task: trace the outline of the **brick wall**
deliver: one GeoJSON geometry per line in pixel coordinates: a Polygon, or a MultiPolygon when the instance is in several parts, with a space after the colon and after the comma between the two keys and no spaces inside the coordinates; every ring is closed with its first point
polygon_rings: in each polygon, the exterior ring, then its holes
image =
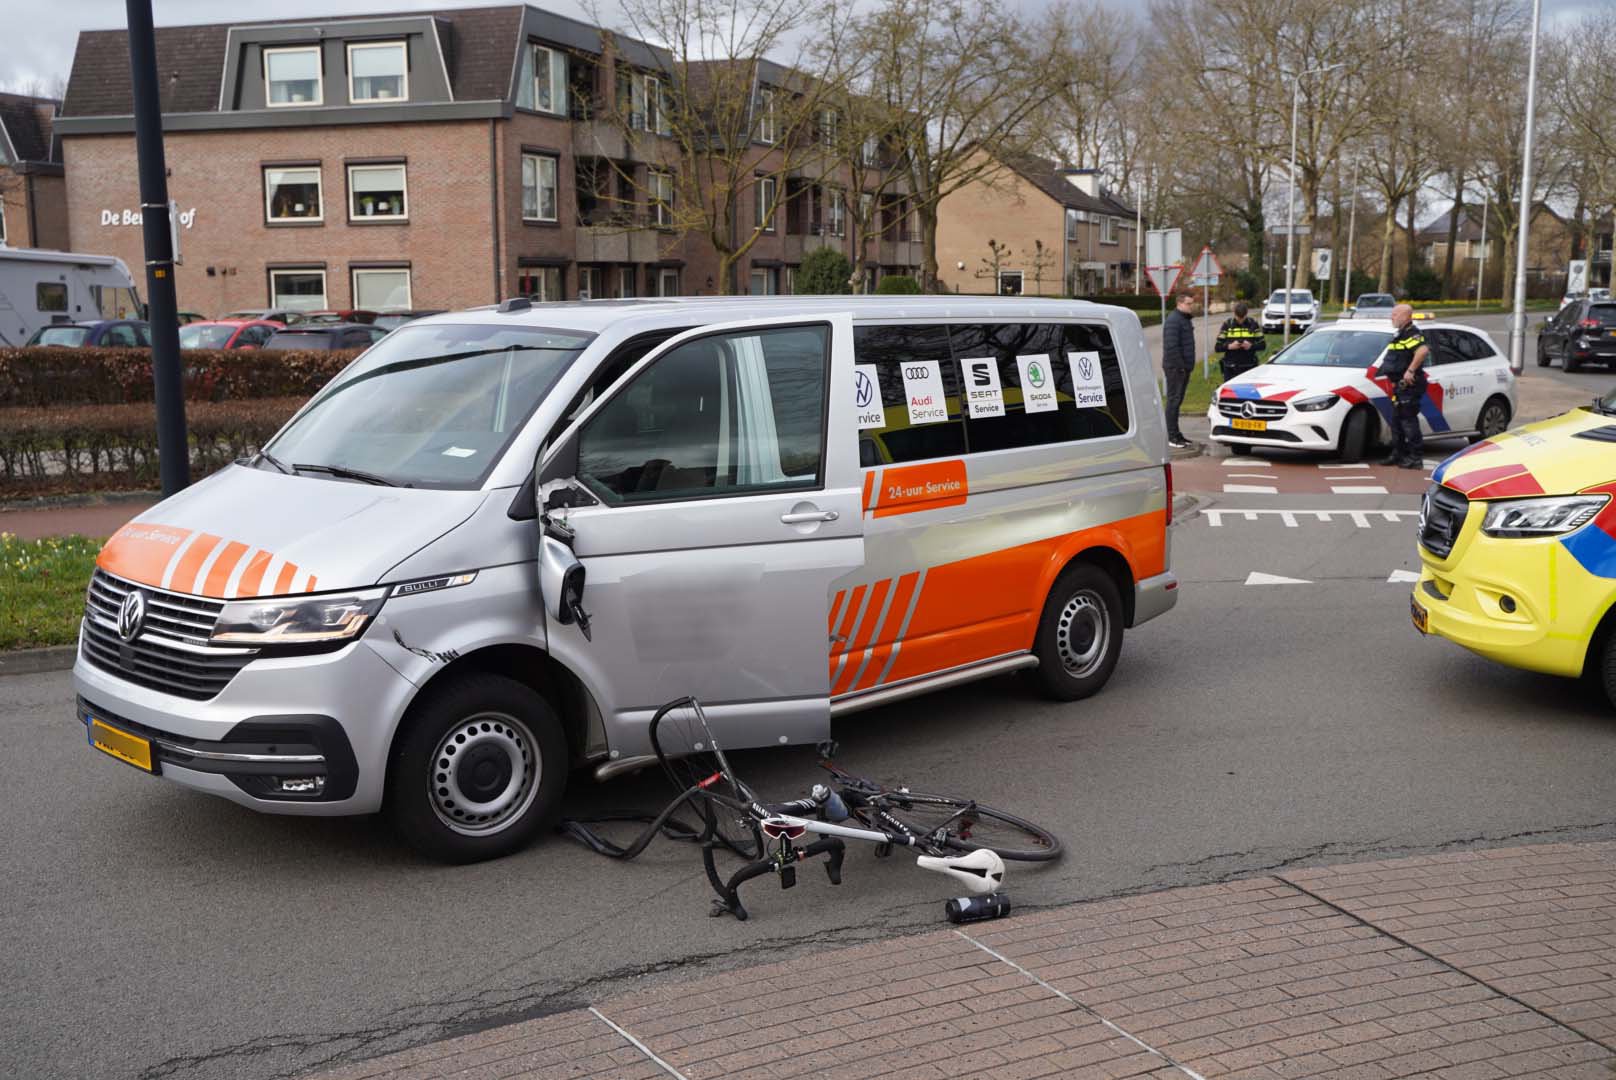
{"type": "MultiPolygon", "coordinates": [[[[416,307],[457,308],[492,302],[495,298],[488,122],[466,121],[451,123],[172,133],[165,135],[170,194],[183,213],[196,210],[191,226],[179,228],[184,263],[175,271],[179,308],[209,314],[270,304],[268,266],[325,266],[328,304],[339,308],[350,305],[352,263],[409,264],[413,302],[416,307]],[[349,222],[346,160],[403,157],[408,191],[408,221],[404,224],[349,222]],[[263,162],[320,161],[324,223],[316,225],[265,224],[263,162]]],[[[137,210],[140,203],[132,135],[64,137],[69,241],[74,251],[118,255],[134,270],[144,262],[140,227],[122,224],[124,210],[137,210]],[[102,224],[107,213],[115,214],[119,224],[102,224]]]]}
{"type": "Polygon", "coordinates": [[[1061,249],[1065,211],[1054,200],[1007,169],[990,185],[980,182],[970,184],[943,198],[938,207],[937,250],[940,283],[949,291],[965,293],[994,293],[997,287],[991,277],[976,277],[977,272],[989,273],[983,259],[992,259],[988,244],[990,239],[1010,248],[1010,255],[1001,261],[1000,270],[1023,272],[1025,293],[1036,292],[1032,264],[1036,240],[1041,240],[1053,253],[1052,267],[1044,272],[1043,292],[1053,294],[1062,291],[1061,249]]]}
{"type": "Polygon", "coordinates": [[[8,168],[0,168],[0,201],[4,204],[5,227],[5,242],[12,247],[30,247],[68,250],[68,229],[64,178],[60,176],[37,173],[22,176],[8,168]]]}

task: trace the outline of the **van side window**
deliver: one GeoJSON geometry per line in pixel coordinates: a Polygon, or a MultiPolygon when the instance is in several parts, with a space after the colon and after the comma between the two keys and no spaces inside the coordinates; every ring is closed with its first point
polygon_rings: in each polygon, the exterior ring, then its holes
{"type": "Polygon", "coordinates": [[[36,309],[42,312],[66,312],[68,308],[68,289],[65,283],[40,282],[36,284],[36,309]]]}
{"type": "Polygon", "coordinates": [[[691,340],[663,355],[614,394],[579,432],[578,478],[608,504],[637,503],[821,487],[825,431],[829,328],[818,325],[714,335],[691,340]]]}
{"type": "Polygon", "coordinates": [[[861,391],[859,405],[862,414],[878,392],[884,424],[859,430],[860,465],[865,467],[963,455],[967,449],[957,368],[952,362],[948,330],[945,326],[864,325],[854,327],[855,364],[874,366],[877,384],[861,391]],[[927,403],[921,400],[931,396],[940,382],[942,401],[927,403]],[[921,422],[912,422],[910,390],[916,397],[915,415],[922,418],[921,422]]]}
{"type": "Polygon", "coordinates": [[[1065,395],[1075,393],[1075,380],[1083,378],[1082,364],[1079,359],[1083,353],[1098,353],[1101,382],[1104,388],[1104,403],[1080,408],[1079,414],[1082,422],[1080,438],[1099,438],[1126,433],[1131,425],[1124,374],[1108,326],[1093,324],[1065,324],[1064,329],[1068,358],[1074,362],[1065,373],[1060,388],[1065,395]]]}

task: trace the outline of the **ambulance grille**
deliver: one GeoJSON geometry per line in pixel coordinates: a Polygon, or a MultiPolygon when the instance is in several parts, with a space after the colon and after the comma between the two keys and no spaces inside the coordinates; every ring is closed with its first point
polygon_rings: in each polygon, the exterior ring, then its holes
{"type": "Polygon", "coordinates": [[[1441,485],[1432,485],[1423,499],[1419,543],[1434,555],[1445,560],[1451,552],[1463,527],[1469,508],[1469,500],[1465,495],[1441,485]]]}
{"type": "Polygon", "coordinates": [[[81,656],[88,664],[140,686],[192,700],[207,700],[217,695],[256,654],[258,650],[213,647],[207,641],[224,603],[202,597],[184,596],[135,585],[99,570],[94,572],[86,598],[84,629],[80,645],[81,656]],[[125,642],[118,631],[119,614],[127,594],[137,587],[144,593],[146,613],[143,628],[132,641],[125,642]]]}

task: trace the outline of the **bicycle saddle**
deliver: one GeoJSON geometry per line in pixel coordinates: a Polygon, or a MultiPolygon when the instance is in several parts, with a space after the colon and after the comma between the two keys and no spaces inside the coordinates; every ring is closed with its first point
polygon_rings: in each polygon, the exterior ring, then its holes
{"type": "Polygon", "coordinates": [[[994,893],[1002,886],[1005,869],[1003,861],[997,853],[987,849],[979,849],[964,855],[940,857],[928,856],[918,856],[917,862],[920,867],[945,874],[964,885],[967,890],[976,895],[988,895],[994,893]]]}

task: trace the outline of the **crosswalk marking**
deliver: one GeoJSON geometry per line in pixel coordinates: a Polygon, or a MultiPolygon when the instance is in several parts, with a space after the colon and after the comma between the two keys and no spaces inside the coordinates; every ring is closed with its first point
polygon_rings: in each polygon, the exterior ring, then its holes
{"type": "Polygon", "coordinates": [[[1368,464],[1319,464],[1317,467],[1322,470],[1367,470],[1371,468],[1368,464]]]}
{"type": "Polygon", "coordinates": [[[1278,490],[1276,486],[1243,484],[1223,484],[1223,492],[1231,494],[1277,494],[1278,490]]]}
{"type": "Polygon", "coordinates": [[[1209,527],[1223,527],[1225,518],[1230,517],[1256,522],[1265,517],[1278,517],[1286,528],[1298,528],[1303,521],[1326,523],[1343,518],[1349,520],[1358,528],[1371,528],[1373,520],[1395,524],[1404,518],[1417,517],[1419,510],[1375,509],[1369,510],[1335,509],[1254,509],[1204,508],[1198,512],[1207,519],[1209,527]]]}
{"type": "Polygon", "coordinates": [[[1388,490],[1383,485],[1332,485],[1332,494],[1351,494],[1384,495],[1388,494],[1388,490]]]}

